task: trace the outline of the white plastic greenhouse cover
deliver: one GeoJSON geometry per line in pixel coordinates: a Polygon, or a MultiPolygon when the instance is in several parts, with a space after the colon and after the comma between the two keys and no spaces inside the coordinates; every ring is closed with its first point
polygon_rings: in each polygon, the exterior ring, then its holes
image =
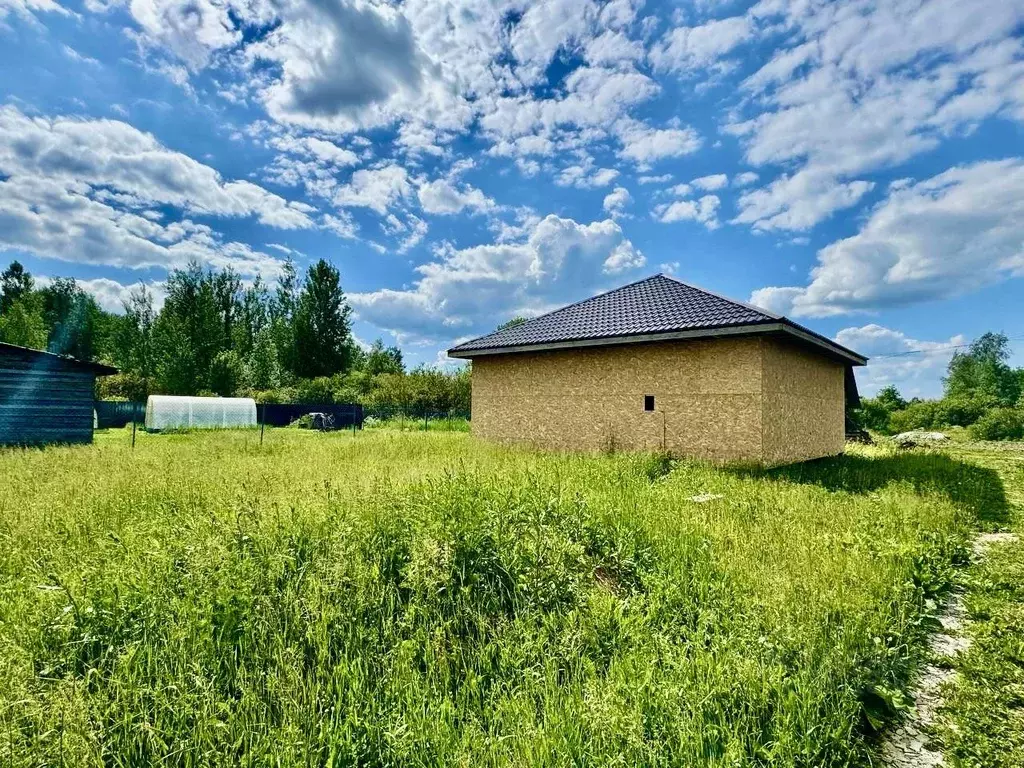
{"type": "Polygon", "coordinates": [[[147,430],[191,428],[236,428],[257,426],[257,414],[255,401],[250,398],[232,398],[150,395],[147,402],[145,424],[147,430]]]}

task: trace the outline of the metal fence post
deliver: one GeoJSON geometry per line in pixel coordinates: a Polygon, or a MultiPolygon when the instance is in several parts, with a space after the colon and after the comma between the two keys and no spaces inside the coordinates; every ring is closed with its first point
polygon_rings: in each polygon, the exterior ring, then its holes
{"type": "Polygon", "coordinates": [[[263,444],[265,423],[266,421],[266,403],[263,403],[261,408],[260,429],[260,446],[264,445],[263,444]]]}
{"type": "Polygon", "coordinates": [[[132,450],[134,451],[135,446],[136,442],[136,429],[138,413],[138,406],[133,404],[132,413],[132,450]]]}

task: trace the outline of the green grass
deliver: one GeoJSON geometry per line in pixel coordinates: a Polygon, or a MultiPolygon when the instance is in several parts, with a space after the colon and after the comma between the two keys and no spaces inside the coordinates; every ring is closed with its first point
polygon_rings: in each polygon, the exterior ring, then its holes
{"type": "Polygon", "coordinates": [[[937,453],[892,454],[876,449],[792,470],[719,469],[652,456],[564,456],[493,447],[458,433],[325,433],[272,429],[261,448],[257,432],[140,436],[134,453],[124,431],[102,434],[94,447],[0,452],[0,765],[110,765],[613,766],[867,765],[875,753],[874,728],[898,706],[909,675],[923,655],[929,600],[948,586],[973,526],[997,524],[1007,507],[996,472],[937,453]],[[701,504],[695,494],[721,494],[701,504]]]}
{"type": "Polygon", "coordinates": [[[954,661],[959,675],[945,689],[946,702],[936,732],[937,741],[954,765],[975,768],[1018,768],[1024,764],[1024,513],[1024,444],[1001,443],[973,444],[967,443],[956,454],[996,472],[1004,485],[1012,514],[999,525],[989,528],[1016,532],[1018,540],[992,545],[985,557],[971,566],[962,576],[965,606],[972,621],[968,629],[973,644],[954,661]]]}

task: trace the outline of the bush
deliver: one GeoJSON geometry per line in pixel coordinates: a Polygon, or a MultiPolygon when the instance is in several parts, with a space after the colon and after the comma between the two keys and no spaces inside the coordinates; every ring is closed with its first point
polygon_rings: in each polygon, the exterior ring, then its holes
{"type": "Polygon", "coordinates": [[[908,404],[906,408],[893,412],[889,419],[889,427],[892,432],[899,433],[916,429],[931,429],[940,425],[937,418],[938,410],[938,404],[933,401],[915,401],[908,404]]]}
{"type": "Polygon", "coordinates": [[[329,404],[336,402],[334,394],[333,383],[329,377],[318,377],[313,379],[303,379],[298,382],[295,389],[296,398],[298,402],[314,404],[318,403],[329,404]]]}
{"type": "Polygon", "coordinates": [[[936,418],[936,425],[969,426],[973,424],[989,410],[999,405],[993,398],[982,395],[955,395],[944,398],[937,403],[936,418]]]}
{"type": "Polygon", "coordinates": [[[1015,440],[1024,439],[1024,411],[1013,408],[995,408],[986,413],[971,426],[970,433],[973,438],[981,440],[1015,440]]]}

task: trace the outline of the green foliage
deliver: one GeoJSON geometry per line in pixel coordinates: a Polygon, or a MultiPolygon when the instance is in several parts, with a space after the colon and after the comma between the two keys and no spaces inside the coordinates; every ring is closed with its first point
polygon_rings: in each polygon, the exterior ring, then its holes
{"type": "Polygon", "coordinates": [[[277,351],[272,330],[269,326],[265,326],[257,334],[248,353],[246,372],[246,383],[250,388],[258,390],[266,390],[278,387],[281,381],[281,371],[277,355],[277,351]]]}
{"type": "Polygon", "coordinates": [[[47,349],[57,354],[68,355],[83,360],[92,360],[101,347],[99,339],[101,311],[93,298],[79,287],[74,279],[58,278],[39,292],[42,300],[43,316],[48,329],[47,349]]]}
{"type": "Polygon", "coordinates": [[[299,296],[295,314],[295,345],[297,357],[294,370],[297,375],[304,378],[328,376],[349,370],[352,361],[350,321],[351,309],[348,305],[340,285],[340,275],[336,268],[321,259],[308,270],[307,277],[299,296]]]}
{"type": "Polygon", "coordinates": [[[210,386],[213,392],[222,397],[231,397],[235,395],[242,385],[246,373],[244,364],[238,354],[232,350],[225,350],[217,354],[211,363],[210,386]]]}
{"type": "Polygon", "coordinates": [[[937,401],[913,400],[904,409],[896,411],[890,414],[889,425],[889,430],[894,433],[898,433],[918,429],[930,429],[942,426],[938,421],[937,417],[939,410],[937,401]]]}
{"type": "Polygon", "coordinates": [[[16,259],[0,274],[0,315],[6,315],[22,297],[32,293],[34,282],[31,276],[16,259]]]}
{"type": "Polygon", "coordinates": [[[30,293],[13,300],[9,306],[0,316],[0,341],[15,345],[37,349],[46,349],[48,332],[44,317],[41,299],[38,294],[30,293]]]}
{"type": "Polygon", "coordinates": [[[298,382],[295,388],[295,396],[297,402],[313,404],[330,404],[335,402],[334,388],[336,383],[329,377],[324,376],[311,379],[303,379],[298,382]]]}
{"type": "Polygon", "coordinates": [[[979,440],[1024,440],[1024,410],[1013,408],[994,408],[983,415],[971,426],[970,431],[971,436],[979,440]]]}
{"type": "Polygon", "coordinates": [[[401,350],[395,346],[385,348],[382,339],[378,338],[373,343],[362,364],[362,370],[371,376],[387,373],[401,374],[405,372],[401,350]]]}
{"type": "Polygon", "coordinates": [[[945,381],[946,396],[964,396],[983,397],[1008,407],[1013,406],[1021,394],[1020,375],[1005,363],[1010,355],[1009,342],[1005,334],[988,332],[972,342],[967,352],[956,352],[951,360],[945,381]]]}
{"type": "Polygon", "coordinates": [[[484,445],[458,434],[313,434],[271,430],[262,449],[248,433],[141,435],[133,453],[121,433],[106,435],[90,450],[6,451],[3,466],[20,482],[0,484],[0,521],[6,547],[0,602],[0,762],[9,765],[503,765],[863,765],[874,759],[870,727],[904,704],[900,694],[923,652],[928,600],[948,584],[952,564],[964,559],[965,528],[974,518],[956,494],[986,482],[986,475],[942,456],[870,453],[817,463],[812,476],[745,473],[653,457],[545,455],[484,445]],[[700,493],[720,494],[704,504],[690,500],[700,493]]]}

